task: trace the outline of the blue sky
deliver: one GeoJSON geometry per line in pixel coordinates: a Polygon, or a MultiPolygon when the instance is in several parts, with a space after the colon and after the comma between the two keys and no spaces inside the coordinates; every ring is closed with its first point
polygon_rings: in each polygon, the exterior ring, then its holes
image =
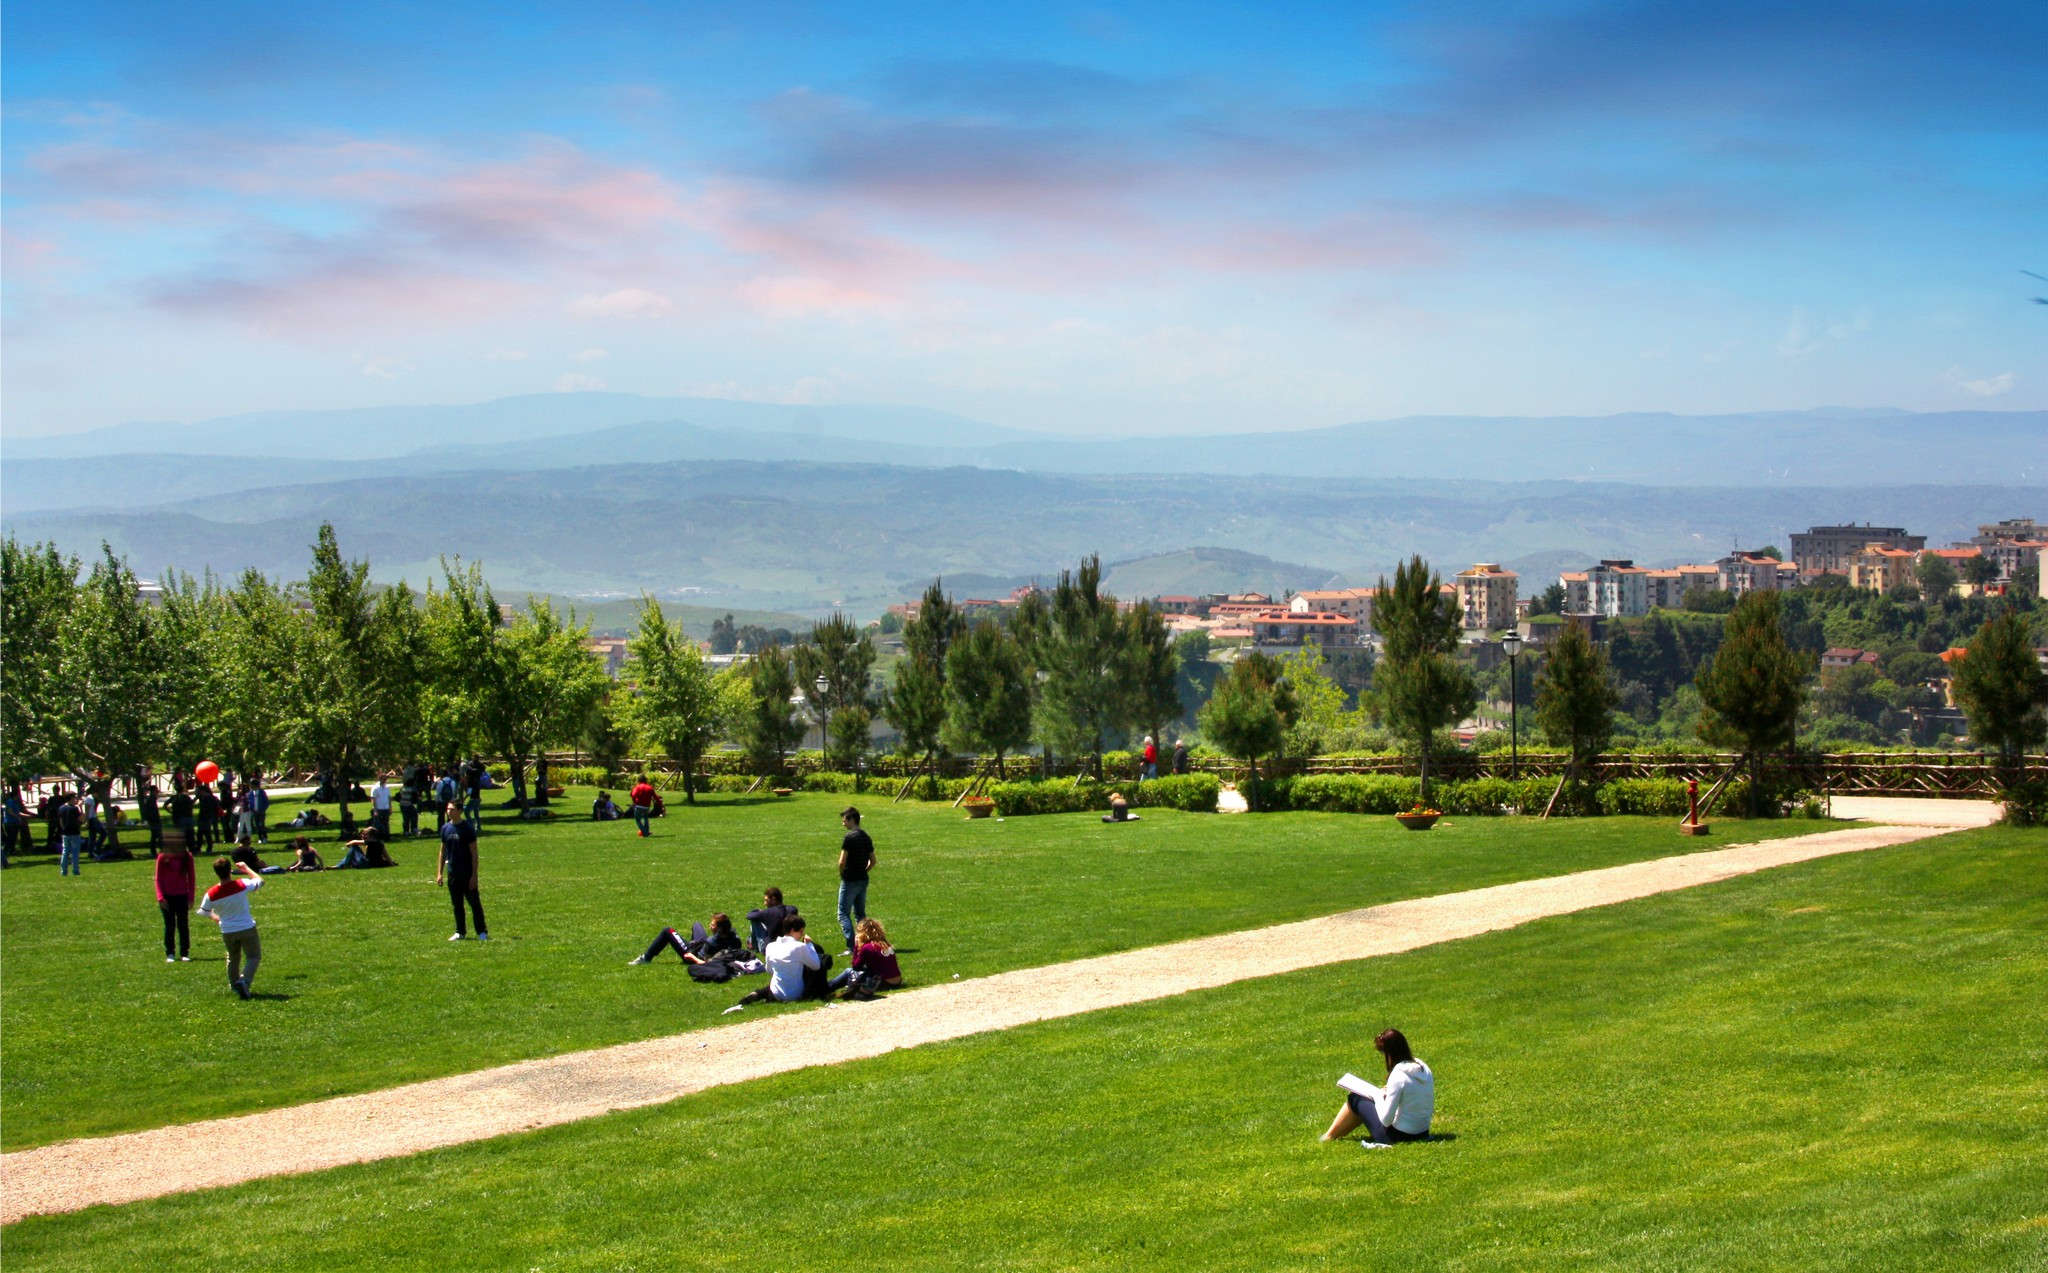
{"type": "Polygon", "coordinates": [[[1149,433],[1302,427],[1419,413],[1555,414],[1891,405],[1917,409],[2048,408],[2048,287],[2020,271],[2048,272],[2048,7],[2038,3],[1795,5],[1464,4],[1410,5],[811,5],[11,5],[4,15],[5,430],[19,435],[259,409],[457,401],[592,388],[783,401],[913,403],[1025,428],[1149,433]]]}

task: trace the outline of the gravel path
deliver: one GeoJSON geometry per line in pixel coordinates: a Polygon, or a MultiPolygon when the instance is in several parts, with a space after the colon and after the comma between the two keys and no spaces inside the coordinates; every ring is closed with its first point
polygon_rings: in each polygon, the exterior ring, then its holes
{"type": "Polygon", "coordinates": [[[739,1024],[587,1051],[260,1113],[34,1148],[0,1157],[0,1224],[34,1214],[61,1212],[393,1157],[670,1101],[704,1089],[1045,1020],[1160,998],[1243,979],[1411,950],[1553,916],[1704,884],[1808,859],[1905,843],[1983,820],[1957,809],[1967,822],[1859,827],[1399,902],[1304,921],[899,992],[876,1002],[742,1019],[739,1024]]]}

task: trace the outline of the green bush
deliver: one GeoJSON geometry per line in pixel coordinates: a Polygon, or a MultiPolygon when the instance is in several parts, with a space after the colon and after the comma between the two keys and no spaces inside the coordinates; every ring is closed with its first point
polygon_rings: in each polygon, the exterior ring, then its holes
{"type": "Polygon", "coordinates": [[[989,784],[985,792],[995,803],[998,813],[1005,817],[1107,810],[1109,789],[1101,784],[1060,779],[1046,782],[998,782],[989,784]]]}
{"type": "Polygon", "coordinates": [[[1682,817],[1688,812],[1687,784],[1683,780],[1672,778],[1624,778],[1607,782],[1597,789],[1596,798],[1600,813],[1611,815],[1656,815],[1682,817]]]}
{"type": "Polygon", "coordinates": [[[1211,773],[1162,777],[1139,784],[1129,790],[1130,803],[1135,806],[1169,808],[1187,812],[1214,812],[1221,789],[1221,780],[1211,773]]]}
{"type": "Polygon", "coordinates": [[[2003,820],[2006,825],[2024,827],[2039,826],[2048,821],[2048,781],[2033,780],[2020,782],[2006,788],[2002,796],[2003,820]]]}

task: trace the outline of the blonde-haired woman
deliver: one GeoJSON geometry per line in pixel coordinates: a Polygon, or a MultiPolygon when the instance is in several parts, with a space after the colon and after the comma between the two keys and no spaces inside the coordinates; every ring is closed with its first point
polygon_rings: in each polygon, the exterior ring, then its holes
{"type": "Polygon", "coordinates": [[[849,969],[827,984],[830,991],[842,991],[846,999],[871,999],[881,990],[902,987],[903,978],[897,957],[880,921],[869,916],[858,921],[855,928],[856,945],[849,969]]]}

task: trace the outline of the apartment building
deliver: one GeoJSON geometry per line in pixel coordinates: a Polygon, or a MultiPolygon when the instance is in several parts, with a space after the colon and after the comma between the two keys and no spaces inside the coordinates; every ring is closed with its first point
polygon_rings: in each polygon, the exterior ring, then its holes
{"type": "Polygon", "coordinates": [[[1341,589],[1306,590],[1293,594],[1288,600],[1288,609],[1295,613],[1332,613],[1349,617],[1364,631],[1369,631],[1372,625],[1373,605],[1377,590],[1373,588],[1345,588],[1341,589]]]}
{"type": "Polygon", "coordinates": [[[1475,631],[1491,631],[1510,627],[1516,622],[1517,573],[1503,569],[1498,563],[1477,563],[1456,576],[1454,581],[1461,612],[1463,629],[1475,631]]]}
{"type": "Polygon", "coordinates": [[[1867,546],[1873,543],[1914,553],[1926,547],[1926,536],[1909,535],[1902,527],[1879,527],[1867,524],[1859,525],[1815,526],[1805,532],[1791,534],[1791,562],[1800,572],[1847,574],[1850,560],[1867,546]]]}
{"type": "Polygon", "coordinates": [[[1796,587],[1800,579],[1800,568],[1796,563],[1788,562],[1757,552],[1736,552],[1715,562],[1721,589],[1733,593],[1738,599],[1752,591],[1769,591],[1796,587]]]}
{"type": "Polygon", "coordinates": [[[1885,594],[1900,586],[1914,581],[1918,553],[1873,542],[1849,559],[1848,574],[1851,587],[1885,594]]]}
{"type": "Polygon", "coordinates": [[[1597,615],[1610,618],[1633,617],[1648,613],[1651,604],[1648,595],[1648,571],[1635,565],[1632,559],[1604,559],[1597,565],[1583,572],[1569,572],[1559,576],[1566,593],[1564,612],[1569,615],[1597,615]]]}
{"type": "Polygon", "coordinates": [[[1644,572],[1647,606],[1652,609],[1679,609],[1683,607],[1686,595],[1696,589],[1715,591],[1720,589],[1720,570],[1714,565],[1690,564],[1668,569],[1654,569],[1644,572]]]}

